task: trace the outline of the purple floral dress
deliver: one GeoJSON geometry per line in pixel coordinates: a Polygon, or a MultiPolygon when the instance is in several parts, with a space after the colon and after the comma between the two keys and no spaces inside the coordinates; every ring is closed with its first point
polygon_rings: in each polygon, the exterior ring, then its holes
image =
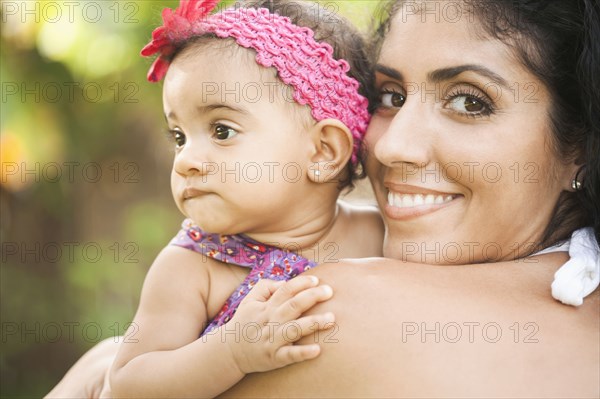
{"type": "Polygon", "coordinates": [[[263,244],[243,235],[222,235],[205,232],[193,223],[189,218],[182,223],[182,228],[169,244],[179,246],[202,254],[218,261],[252,269],[244,280],[224,304],[220,311],[204,330],[202,336],[226,323],[232,318],[240,303],[256,283],[262,278],[266,278],[274,280],[288,280],[318,264],[294,253],[275,247],[263,244]]]}

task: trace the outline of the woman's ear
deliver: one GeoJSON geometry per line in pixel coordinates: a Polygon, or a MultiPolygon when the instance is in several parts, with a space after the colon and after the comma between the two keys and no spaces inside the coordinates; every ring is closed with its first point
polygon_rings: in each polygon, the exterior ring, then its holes
{"type": "Polygon", "coordinates": [[[315,124],[311,129],[310,134],[314,141],[315,151],[311,158],[307,169],[309,179],[316,183],[331,182],[344,172],[353,152],[353,137],[350,131],[346,125],[340,121],[335,119],[325,119],[315,124]]]}

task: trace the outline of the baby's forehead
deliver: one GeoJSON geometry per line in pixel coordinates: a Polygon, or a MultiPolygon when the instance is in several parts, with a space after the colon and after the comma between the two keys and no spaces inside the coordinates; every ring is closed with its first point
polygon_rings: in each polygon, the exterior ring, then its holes
{"type": "Polygon", "coordinates": [[[311,108],[307,105],[299,105],[294,98],[294,89],[279,78],[277,69],[273,67],[264,67],[256,62],[256,51],[239,46],[233,39],[200,38],[190,43],[176,55],[170,66],[165,79],[164,88],[176,96],[180,92],[190,93],[196,97],[200,96],[202,100],[222,102],[243,102],[251,104],[261,101],[284,105],[286,110],[292,112],[299,117],[299,121],[310,124],[315,122],[311,114],[311,108]],[[191,80],[194,87],[193,91],[186,90],[191,80]],[[188,79],[182,79],[182,74],[186,75],[188,79]]]}
{"type": "Polygon", "coordinates": [[[230,39],[211,39],[194,41],[178,52],[171,64],[167,73],[167,79],[170,75],[183,73],[193,76],[197,84],[216,84],[229,91],[249,91],[252,87],[265,86],[275,86],[284,84],[276,76],[277,71],[273,68],[265,68],[256,63],[254,50],[243,48],[230,39]]]}
{"type": "Polygon", "coordinates": [[[267,68],[260,65],[256,62],[256,50],[246,48],[239,46],[232,38],[222,39],[209,38],[211,39],[197,40],[192,42],[179,52],[171,64],[187,64],[188,68],[198,69],[204,67],[205,72],[210,72],[216,76],[228,75],[235,77],[241,81],[243,76],[248,80],[253,80],[260,84],[272,84],[276,83],[285,84],[277,78],[277,70],[272,67],[267,68]]]}

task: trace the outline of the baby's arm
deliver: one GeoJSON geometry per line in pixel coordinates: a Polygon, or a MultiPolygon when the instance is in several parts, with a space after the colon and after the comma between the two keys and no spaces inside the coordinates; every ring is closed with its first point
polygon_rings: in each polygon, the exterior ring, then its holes
{"type": "MultiPolygon", "coordinates": [[[[315,357],[320,352],[317,345],[294,346],[278,337],[286,323],[294,320],[316,303],[328,299],[331,295],[330,287],[316,287],[316,282],[306,275],[285,283],[261,281],[241,304],[236,314],[228,324],[200,339],[198,337],[208,318],[206,307],[211,290],[216,290],[217,282],[211,281],[206,261],[197,253],[170,245],[157,257],[146,278],[139,307],[131,327],[127,332],[111,371],[111,387],[114,397],[212,397],[226,390],[250,372],[268,370],[315,357]],[[253,331],[257,328],[243,329],[251,321],[261,327],[260,340],[250,343],[237,333],[220,333],[224,328],[253,331]]],[[[297,325],[302,326],[302,336],[314,332],[317,324],[321,326],[332,320],[331,315],[316,315],[296,320],[297,325]]]]}

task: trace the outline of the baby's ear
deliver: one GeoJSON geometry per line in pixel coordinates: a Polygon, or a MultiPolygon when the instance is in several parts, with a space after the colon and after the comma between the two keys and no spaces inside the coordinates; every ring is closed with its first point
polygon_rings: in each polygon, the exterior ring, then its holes
{"type": "Polygon", "coordinates": [[[339,120],[333,119],[325,119],[313,125],[310,133],[315,145],[315,152],[310,159],[310,163],[308,166],[308,178],[316,183],[329,182],[336,179],[339,175],[343,173],[352,155],[353,149],[353,138],[351,133],[347,126],[339,120]]]}

